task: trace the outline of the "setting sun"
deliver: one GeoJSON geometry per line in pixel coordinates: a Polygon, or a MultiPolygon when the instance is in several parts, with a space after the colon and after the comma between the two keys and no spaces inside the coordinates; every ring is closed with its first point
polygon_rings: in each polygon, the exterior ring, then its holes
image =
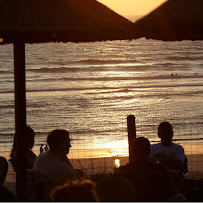
{"type": "Polygon", "coordinates": [[[141,0],[143,1],[137,0],[97,0],[100,2],[104,4],[113,10],[121,15],[145,15],[157,7],[161,4],[167,1],[165,0],[141,0]]]}

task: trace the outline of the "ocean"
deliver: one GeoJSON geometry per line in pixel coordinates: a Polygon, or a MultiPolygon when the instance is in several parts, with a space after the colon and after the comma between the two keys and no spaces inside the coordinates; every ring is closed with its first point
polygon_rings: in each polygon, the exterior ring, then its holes
{"type": "MultiPolygon", "coordinates": [[[[128,154],[127,115],[134,115],[136,119],[137,136],[145,136],[153,143],[159,141],[157,134],[157,128],[160,122],[165,121],[171,122],[174,128],[174,142],[186,145],[192,145],[203,144],[203,41],[192,41],[166,42],[142,39],[127,41],[114,41],[83,43],[62,43],[26,44],[26,74],[27,122],[34,130],[36,134],[34,152],[39,153],[40,144],[45,144],[47,134],[55,128],[64,128],[70,131],[72,148],[69,156],[73,158],[93,158],[97,157],[124,156],[128,154]]],[[[0,153],[6,156],[11,150],[15,131],[14,108],[14,81],[13,44],[0,46],[0,149],[0,153]]]]}

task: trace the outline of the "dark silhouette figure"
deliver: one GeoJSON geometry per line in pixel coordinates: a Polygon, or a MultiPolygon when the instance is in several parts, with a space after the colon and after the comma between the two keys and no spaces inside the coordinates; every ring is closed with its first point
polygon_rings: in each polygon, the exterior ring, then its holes
{"type": "MultiPolygon", "coordinates": [[[[74,169],[66,155],[69,153],[69,150],[71,146],[70,141],[69,133],[67,130],[61,129],[56,129],[49,133],[47,137],[47,142],[49,146],[50,150],[44,152],[39,155],[36,159],[33,166],[33,172],[38,174],[41,177],[45,177],[46,179],[46,183],[42,183],[44,188],[47,187],[46,191],[50,191],[56,186],[61,185],[69,181],[77,179],[77,177],[74,169]]],[[[47,192],[44,196],[44,200],[48,201],[49,200],[47,195],[48,193],[47,192]]]]}
{"type": "Polygon", "coordinates": [[[168,122],[161,122],[158,128],[158,135],[161,140],[161,143],[151,145],[151,156],[152,158],[160,161],[167,166],[168,170],[172,172],[177,173],[181,175],[183,173],[187,173],[188,171],[187,165],[187,161],[186,157],[184,153],[184,148],[180,145],[176,144],[172,142],[173,134],[174,134],[172,125],[168,122]]]}
{"type": "Polygon", "coordinates": [[[40,154],[44,151],[43,146],[43,144],[41,144],[40,149],[40,154]]]}
{"type": "Polygon", "coordinates": [[[69,182],[63,185],[59,186],[58,186],[51,191],[50,196],[50,200],[56,202],[64,201],[69,202],[97,202],[99,201],[98,197],[96,193],[95,187],[95,183],[93,181],[89,180],[74,180],[76,181],[69,182]]]}
{"type": "MultiPolygon", "coordinates": [[[[27,160],[26,165],[27,169],[32,169],[34,162],[37,156],[35,154],[32,150],[32,149],[34,145],[35,132],[34,131],[28,124],[26,127],[26,142],[27,152],[25,153],[27,153],[26,157],[27,155],[27,160]]],[[[8,160],[11,162],[11,163],[14,169],[15,172],[16,170],[16,157],[15,152],[16,154],[15,149],[15,139],[14,142],[12,150],[10,156],[12,158],[8,160]]]]}
{"type": "Polygon", "coordinates": [[[132,151],[134,156],[133,158],[133,162],[121,167],[115,171],[115,176],[119,176],[124,177],[130,180],[134,184],[136,195],[136,199],[133,201],[167,201],[170,197],[174,195],[175,193],[172,183],[165,166],[159,163],[154,162],[149,160],[150,150],[150,143],[148,139],[143,137],[135,138],[132,144],[132,151]]]}
{"type": "Polygon", "coordinates": [[[9,202],[16,201],[16,198],[13,193],[3,186],[3,184],[5,180],[7,174],[8,168],[8,164],[7,160],[3,157],[0,157],[0,201],[5,202],[9,202]]]}
{"type": "Polygon", "coordinates": [[[135,200],[136,194],[134,186],[128,179],[121,177],[110,177],[106,178],[103,178],[105,179],[99,181],[96,186],[96,191],[101,202],[110,202],[114,201],[119,202],[126,202],[135,200]]]}

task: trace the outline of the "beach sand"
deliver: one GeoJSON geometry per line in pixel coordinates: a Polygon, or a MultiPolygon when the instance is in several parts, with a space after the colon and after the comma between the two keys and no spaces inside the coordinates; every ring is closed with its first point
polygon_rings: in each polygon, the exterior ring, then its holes
{"type": "MultiPolygon", "coordinates": [[[[112,173],[114,168],[114,165],[115,157],[104,157],[106,158],[81,159],[72,159],[70,160],[73,165],[75,169],[81,169],[86,173],[84,174],[88,175],[99,173],[101,174],[108,173],[112,173]]],[[[187,145],[189,146],[184,146],[186,157],[187,155],[189,172],[186,178],[201,179],[203,179],[203,145],[193,146],[187,145]]],[[[16,176],[12,166],[10,162],[8,162],[8,171],[7,176],[4,183],[4,186],[15,193],[15,188],[16,188],[15,184],[16,176]]],[[[124,165],[129,162],[129,157],[116,157],[116,158],[120,160],[120,165],[124,165]]]]}

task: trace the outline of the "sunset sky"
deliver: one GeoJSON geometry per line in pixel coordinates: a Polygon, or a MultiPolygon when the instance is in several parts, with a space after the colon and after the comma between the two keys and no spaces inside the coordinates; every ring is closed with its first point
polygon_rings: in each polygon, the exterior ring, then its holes
{"type": "Polygon", "coordinates": [[[149,13],[151,11],[156,8],[161,4],[167,1],[168,0],[97,0],[100,2],[104,4],[113,10],[121,15],[145,15],[149,13]]]}

